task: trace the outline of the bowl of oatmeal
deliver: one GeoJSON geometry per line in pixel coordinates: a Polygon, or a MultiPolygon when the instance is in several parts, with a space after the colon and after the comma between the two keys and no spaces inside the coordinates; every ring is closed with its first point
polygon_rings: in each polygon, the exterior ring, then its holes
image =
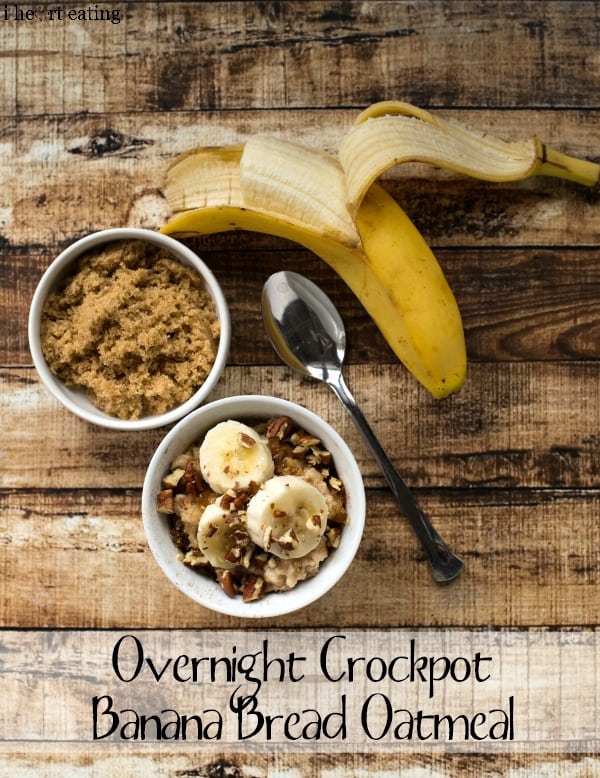
{"type": "Polygon", "coordinates": [[[67,408],[88,422],[113,429],[133,430],[154,428],[174,423],[204,401],[219,380],[226,363],[230,341],[230,320],[227,302],[213,273],[191,249],[173,238],[148,229],[118,228],[95,232],[73,243],[52,262],[39,282],[31,304],[28,327],[30,350],[39,376],[51,394],[67,408]]]}
{"type": "Polygon", "coordinates": [[[229,615],[252,618],[280,616],[311,605],[339,581],[353,561],[361,539],[365,520],[365,495],[361,473],[347,444],[329,424],[305,407],[275,397],[250,395],[226,398],[206,404],[179,422],[160,443],[148,467],[142,494],[142,516],[148,544],[160,568],[180,591],[204,607],[229,615]]]}

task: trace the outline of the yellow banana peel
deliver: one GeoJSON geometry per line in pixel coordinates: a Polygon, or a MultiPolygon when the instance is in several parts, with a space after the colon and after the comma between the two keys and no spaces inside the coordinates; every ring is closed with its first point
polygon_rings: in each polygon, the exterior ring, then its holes
{"type": "Polygon", "coordinates": [[[493,182],[522,180],[538,174],[559,177],[592,187],[599,181],[600,167],[597,163],[572,157],[552,149],[535,136],[527,140],[507,142],[487,133],[473,129],[456,120],[441,120],[428,112],[404,102],[385,101],[372,105],[358,116],[353,127],[342,140],[339,149],[339,157],[346,176],[348,204],[355,210],[371,184],[384,172],[397,165],[408,162],[422,162],[452,170],[461,174],[493,182]]]}
{"type": "Polygon", "coordinates": [[[436,399],[458,391],[465,380],[467,362],[462,322],[458,306],[442,270],[430,248],[398,203],[374,181],[386,170],[405,161],[423,161],[491,181],[511,181],[538,174],[557,175],[588,185],[597,183],[600,165],[557,153],[534,138],[527,142],[508,143],[453,122],[439,120],[428,112],[404,102],[375,103],[358,117],[355,127],[341,141],[338,157],[284,139],[257,135],[238,145],[197,148],[181,155],[168,167],[164,194],[175,216],[161,231],[180,238],[239,229],[267,233],[299,243],[326,261],[352,289],[403,364],[436,399]]]}

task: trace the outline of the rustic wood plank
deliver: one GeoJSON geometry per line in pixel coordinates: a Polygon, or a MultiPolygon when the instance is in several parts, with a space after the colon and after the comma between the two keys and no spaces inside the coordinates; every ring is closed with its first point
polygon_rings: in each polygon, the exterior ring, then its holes
{"type": "MultiPolygon", "coordinates": [[[[284,630],[233,632],[229,630],[144,630],[133,635],[124,630],[0,630],[3,664],[2,689],[6,707],[0,711],[1,731],[6,740],[80,745],[89,741],[93,715],[90,702],[95,695],[110,695],[113,710],[122,711],[121,726],[132,710],[171,719],[174,711],[199,713],[206,727],[209,707],[220,712],[222,725],[219,739],[199,737],[191,726],[175,747],[217,760],[228,745],[235,754],[243,744],[250,753],[286,754],[292,759],[302,750],[339,759],[341,747],[360,754],[370,746],[379,754],[401,744],[403,755],[438,754],[444,744],[452,754],[468,753],[475,743],[464,740],[458,725],[453,744],[444,731],[425,744],[416,736],[399,744],[384,734],[379,742],[370,741],[361,722],[363,706],[371,692],[401,701],[404,709],[471,715],[514,699],[514,740],[501,743],[477,743],[491,754],[518,754],[526,750],[538,754],[562,748],[563,754],[579,750],[581,756],[597,754],[597,703],[594,693],[599,645],[597,630],[550,631],[546,629],[476,630],[345,629],[300,631],[284,630]],[[258,710],[287,714],[306,705],[323,713],[337,708],[344,695],[345,737],[320,738],[309,743],[286,737],[280,721],[275,720],[270,737],[265,737],[265,726],[243,741],[229,706],[230,700],[251,685],[243,683],[242,657],[256,657],[255,674],[261,685],[256,691],[258,710]],[[379,657],[383,662],[399,657],[402,669],[414,647],[417,657],[473,657],[477,651],[489,673],[484,686],[472,677],[461,686],[435,668],[431,699],[424,700],[429,667],[421,676],[368,678],[362,663],[356,664],[354,680],[348,674],[332,684],[323,673],[325,666],[339,677],[346,666],[345,657],[379,657]],[[278,676],[276,658],[293,654],[298,657],[292,695],[290,675],[278,676]],[[47,700],[61,698],[61,706],[49,716],[47,700]],[[236,656],[237,669],[228,675],[223,662],[236,656]],[[180,657],[195,658],[196,675],[191,677],[190,660],[181,666],[180,657]],[[133,680],[127,684],[117,682],[116,667],[133,680]],[[269,659],[270,671],[263,670],[263,658],[269,659]],[[109,661],[117,650],[116,665],[109,661]],[[216,668],[207,662],[219,658],[216,668]]],[[[150,754],[165,752],[165,742],[158,742],[150,722],[146,736],[120,745],[137,751],[141,739],[150,754]]],[[[111,720],[103,716],[106,699],[100,699],[97,733],[106,734],[111,720]]],[[[103,740],[105,751],[133,734],[130,725],[122,735],[103,740]]],[[[174,747],[172,725],[164,734],[174,747]]],[[[243,729],[248,734],[250,721],[244,716],[243,729]]],[[[371,713],[368,717],[371,729],[377,718],[371,713]]]]}
{"type": "MultiPolygon", "coordinates": [[[[447,587],[436,585],[414,536],[386,489],[368,491],[367,529],[354,563],[342,581],[311,608],[273,620],[273,626],[299,628],[305,627],[430,626],[592,626],[600,621],[600,493],[598,489],[577,491],[495,490],[420,491],[419,497],[448,543],[466,558],[466,571],[447,587]]],[[[176,590],[159,569],[146,544],[141,521],[139,490],[45,490],[1,490],[0,497],[3,518],[0,539],[3,551],[0,561],[0,625],[11,627],[123,627],[190,628],[213,627],[242,628],[251,626],[246,620],[222,616],[194,604],[176,590]]]]}
{"type": "MultiPolygon", "coordinates": [[[[36,279],[57,252],[78,236],[103,227],[131,225],[159,228],[169,216],[161,190],[166,165],[191,146],[237,142],[256,132],[272,132],[334,152],[359,110],[378,99],[405,99],[510,139],[538,135],[556,149],[597,160],[600,114],[592,85],[598,73],[597,4],[568,0],[487,2],[311,2],[304,3],[180,2],[121,3],[121,23],[37,20],[31,23],[0,19],[0,316],[0,412],[5,422],[0,451],[0,625],[16,628],[14,646],[32,628],[173,628],[246,630],[249,622],[219,616],[192,605],[165,580],[146,547],[140,516],[140,489],[147,461],[165,431],[117,435],[82,423],[51,400],[30,365],[24,326],[36,279]]],[[[267,236],[238,234],[193,241],[214,267],[232,304],[234,331],[230,365],[214,396],[253,392],[278,394],[306,404],[331,421],[351,444],[364,475],[368,500],[367,532],[351,571],[316,607],[260,627],[327,628],[519,627],[531,625],[560,630],[600,624],[600,516],[598,331],[598,192],[548,178],[493,186],[425,166],[408,165],[385,174],[384,184],[403,205],[441,258],[463,311],[471,365],[464,391],[444,403],[436,403],[404,372],[338,277],[307,252],[267,236]],[[366,414],[445,538],[467,559],[466,573],[448,587],[434,586],[421,552],[351,423],[327,389],[303,381],[280,366],[263,333],[257,300],[265,276],[282,267],[297,269],[318,281],[339,305],[349,330],[348,380],[366,414]]],[[[214,753],[155,748],[4,742],[0,748],[0,773],[16,775],[193,775],[236,778],[378,776],[454,778],[530,778],[555,775],[582,778],[600,774],[600,760],[583,754],[481,755],[370,753],[320,754],[214,753]]],[[[63,716],[60,700],[46,699],[48,716],[63,716]]],[[[35,3],[36,13],[43,15],[51,5],[35,3]]]]}
{"type": "Polygon", "coordinates": [[[44,5],[40,5],[39,18],[29,24],[8,19],[0,28],[0,45],[7,58],[4,100],[9,111],[20,116],[79,112],[152,111],[294,107],[358,106],[402,92],[402,97],[426,105],[497,105],[499,101],[512,106],[596,106],[585,61],[594,62],[596,51],[594,4],[554,0],[475,4],[466,0],[445,4],[429,0],[422,2],[327,3],[320,1],[302,3],[122,3],[121,23],[67,20],[65,13],[76,5],[66,3],[64,21],[51,20],[44,5]],[[108,88],[108,84],[131,84],[130,90],[108,88]]]}
{"type": "MultiPolygon", "coordinates": [[[[347,380],[368,419],[409,483],[415,487],[548,487],[583,488],[600,486],[598,463],[598,364],[592,363],[548,363],[472,364],[468,381],[459,394],[440,402],[432,399],[401,366],[352,365],[347,369],[347,380]]],[[[85,423],[61,407],[39,382],[34,369],[8,369],[0,377],[0,414],[12,422],[3,439],[2,486],[13,488],[137,488],[141,484],[147,463],[165,430],[117,434],[85,423]]],[[[237,394],[271,394],[304,404],[331,422],[352,447],[368,487],[384,485],[380,471],[335,396],[324,386],[302,378],[283,367],[229,367],[210,399],[237,394]]]]}
{"type": "MultiPolygon", "coordinates": [[[[342,135],[350,128],[358,112],[349,109],[307,110],[285,111],[218,112],[147,114],[133,113],[22,118],[8,124],[2,138],[4,154],[0,158],[0,177],[5,184],[0,193],[0,246],[7,242],[15,247],[45,247],[48,262],[65,243],[96,229],[119,226],[162,227],[170,214],[161,192],[167,165],[177,154],[199,145],[222,145],[241,141],[256,133],[279,135],[335,153],[342,135]]],[[[391,171],[382,180],[429,240],[436,246],[496,246],[501,239],[503,246],[597,245],[600,241],[600,225],[597,216],[598,191],[554,179],[537,178],[524,182],[493,184],[477,181],[424,166],[408,164],[391,171]]],[[[600,132],[600,111],[473,111],[453,108],[438,111],[441,117],[452,117],[511,140],[538,135],[559,150],[589,159],[598,154],[594,141],[600,132]]]]}
{"type": "MultiPolygon", "coordinates": [[[[454,292],[462,313],[469,358],[476,361],[589,360],[600,358],[600,324],[596,311],[600,293],[600,262],[597,249],[498,249],[446,248],[435,251],[454,292]]],[[[340,278],[323,262],[311,253],[281,241],[278,250],[268,246],[257,250],[250,233],[242,233],[221,242],[230,247],[215,248],[215,239],[185,240],[210,266],[220,282],[229,304],[232,318],[233,337],[229,359],[230,365],[272,364],[276,359],[264,332],[259,302],[262,286],[271,273],[284,269],[299,271],[319,284],[340,309],[348,334],[347,363],[395,364],[397,359],[360,303],[340,278]]],[[[13,249],[7,246],[3,252],[6,259],[5,271],[0,278],[0,316],[6,324],[0,333],[0,365],[31,365],[27,340],[27,320],[30,302],[37,283],[49,260],[47,249],[39,247],[13,249]]]]}
{"type": "Polygon", "coordinates": [[[391,774],[398,778],[414,778],[419,775],[429,778],[536,778],[559,775],[563,778],[591,778],[600,771],[600,761],[597,757],[561,753],[541,755],[449,754],[425,754],[419,755],[368,753],[353,750],[338,754],[303,753],[299,754],[275,754],[227,751],[221,754],[194,753],[180,748],[176,750],[167,746],[153,747],[148,743],[141,749],[129,744],[126,749],[105,744],[46,744],[28,743],[26,747],[22,744],[3,744],[0,766],[14,778],[28,778],[42,770],[47,778],[64,778],[70,771],[81,770],[90,778],[101,778],[108,774],[125,774],[130,778],[161,778],[166,775],[196,776],[202,778],[274,778],[290,773],[296,778],[345,778],[350,775],[366,778],[386,778],[391,774]]]}

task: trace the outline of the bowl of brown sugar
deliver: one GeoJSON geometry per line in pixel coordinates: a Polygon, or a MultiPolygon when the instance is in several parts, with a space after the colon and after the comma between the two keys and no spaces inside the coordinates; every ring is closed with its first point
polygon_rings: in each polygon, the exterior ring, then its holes
{"type": "Polygon", "coordinates": [[[147,229],[117,228],[96,232],[73,243],[54,260],[43,275],[34,294],[29,315],[28,333],[32,360],[44,385],[64,406],[88,422],[113,429],[134,430],[155,428],[174,423],[206,400],[225,368],[230,342],[230,320],[228,306],[219,284],[210,269],[189,247],[171,237],[147,229]]]}

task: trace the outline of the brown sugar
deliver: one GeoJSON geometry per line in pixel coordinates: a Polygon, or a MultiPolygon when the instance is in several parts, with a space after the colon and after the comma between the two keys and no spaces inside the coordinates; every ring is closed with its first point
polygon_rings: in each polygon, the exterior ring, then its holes
{"type": "Polygon", "coordinates": [[[82,256],[74,271],[46,301],[41,320],[41,340],[44,356],[52,372],[70,387],[83,389],[95,405],[107,414],[123,419],[133,419],[163,413],[189,399],[204,381],[214,363],[220,328],[213,301],[196,271],[179,263],[161,247],[143,241],[116,241],[82,256]]]}

